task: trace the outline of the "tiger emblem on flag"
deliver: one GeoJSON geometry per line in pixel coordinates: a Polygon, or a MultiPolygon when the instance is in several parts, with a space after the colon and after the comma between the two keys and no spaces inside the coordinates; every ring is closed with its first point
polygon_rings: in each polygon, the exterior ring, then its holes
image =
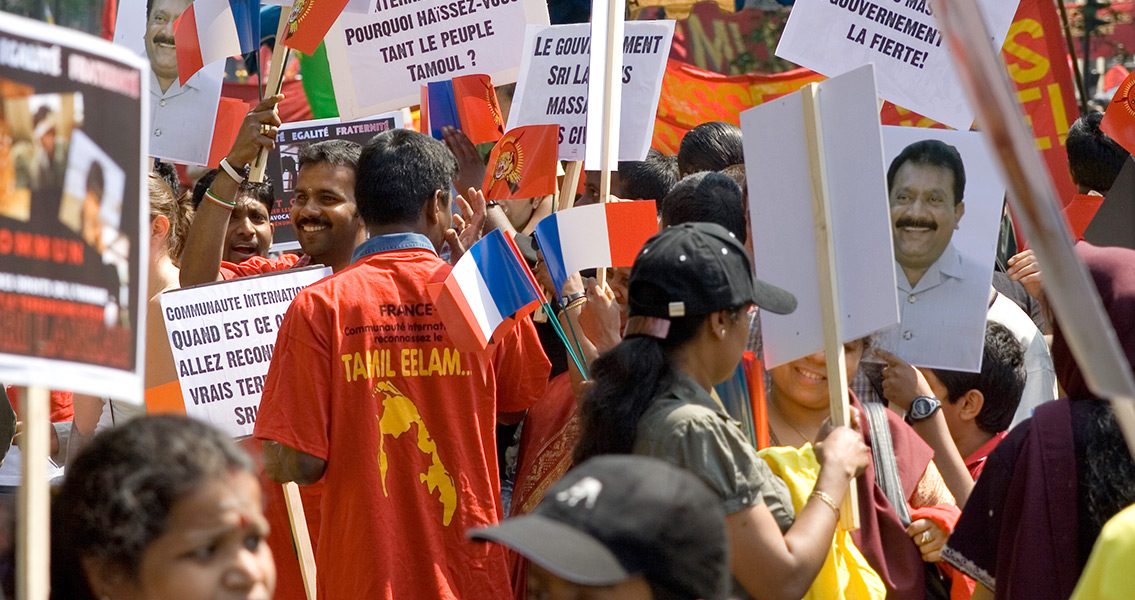
{"type": "Polygon", "coordinates": [[[501,141],[501,149],[494,167],[493,175],[494,183],[502,181],[506,182],[510,190],[515,193],[519,188],[519,182],[523,174],[524,162],[524,155],[523,150],[515,137],[508,137],[501,141]]]}

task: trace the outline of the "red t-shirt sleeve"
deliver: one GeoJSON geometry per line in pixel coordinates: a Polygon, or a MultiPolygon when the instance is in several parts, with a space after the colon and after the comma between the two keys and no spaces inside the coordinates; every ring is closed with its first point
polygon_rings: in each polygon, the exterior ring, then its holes
{"type": "Polygon", "coordinates": [[[324,460],[328,458],[331,402],[331,376],[333,367],[329,342],[320,332],[328,331],[326,309],[309,290],[298,295],[287,312],[281,325],[261,400],[254,431],[255,438],[275,441],[284,445],[324,460]]]}
{"type": "Polygon", "coordinates": [[[302,258],[295,254],[285,253],[276,258],[272,259],[256,256],[238,264],[222,260],[219,271],[224,280],[257,275],[290,269],[302,258]]]}
{"type": "Polygon", "coordinates": [[[537,333],[530,317],[526,317],[498,344],[494,354],[494,363],[497,385],[496,407],[498,412],[518,412],[526,410],[542,397],[546,388],[551,365],[544,352],[537,333]]]}

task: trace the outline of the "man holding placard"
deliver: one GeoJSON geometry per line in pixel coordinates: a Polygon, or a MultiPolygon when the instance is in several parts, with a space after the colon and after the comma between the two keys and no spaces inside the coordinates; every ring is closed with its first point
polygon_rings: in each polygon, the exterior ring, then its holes
{"type": "Polygon", "coordinates": [[[399,129],[377,135],[365,146],[359,159],[358,208],[372,237],[356,249],[353,266],[298,293],[282,324],[253,434],[264,442],[264,467],[276,481],[324,482],[322,519],[316,560],[321,598],[506,598],[512,595],[504,549],[475,544],[464,538],[465,530],[498,522],[501,504],[494,431],[497,420],[512,422],[543,394],[550,368],[531,322],[525,319],[484,352],[460,353],[426,290],[429,283],[443,280],[451,268],[437,255],[444,243],[460,246],[451,226],[449,187],[458,165],[443,143],[419,133],[399,129]]]}

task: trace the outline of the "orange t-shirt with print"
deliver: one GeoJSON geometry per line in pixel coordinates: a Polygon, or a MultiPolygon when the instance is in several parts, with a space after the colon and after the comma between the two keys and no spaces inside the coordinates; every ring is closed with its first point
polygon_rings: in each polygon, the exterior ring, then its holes
{"type": "Polygon", "coordinates": [[[530,319],[525,319],[490,349],[473,354],[456,351],[426,291],[426,284],[451,267],[431,252],[415,248],[370,254],[342,272],[306,288],[296,296],[282,323],[253,434],[325,460],[320,541],[316,554],[320,598],[497,600],[512,595],[504,547],[466,540],[465,531],[499,521],[501,503],[495,444],[496,413],[525,411],[543,394],[550,368],[530,319]]]}

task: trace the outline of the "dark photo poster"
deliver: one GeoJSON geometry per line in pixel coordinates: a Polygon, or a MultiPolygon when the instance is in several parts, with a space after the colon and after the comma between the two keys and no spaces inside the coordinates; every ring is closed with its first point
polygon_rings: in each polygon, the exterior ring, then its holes
{"type": "Polygon", "coordinates": [[[141,326],[144,322],[145,261],[149,242],[143,189],[147,149],[141,121],[147,113],[145,61],[121,48],[79,32],[0,14],[0,381],[21,385],[37,385],[141,402],[141,326]]]}

